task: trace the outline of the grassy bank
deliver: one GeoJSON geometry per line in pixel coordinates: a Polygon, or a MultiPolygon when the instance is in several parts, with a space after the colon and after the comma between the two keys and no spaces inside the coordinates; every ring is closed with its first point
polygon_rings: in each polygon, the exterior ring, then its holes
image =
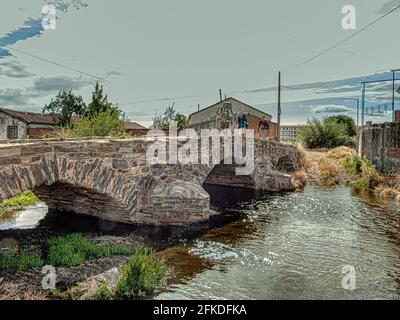
{"type": "Polygon", "coordinates": [[[62,266],[71,267],[80,265],[87,261],[109,256],[120,255],[131,255],[135,252],[133,247],[129,246],[103,245],[97,245],[91,240],[79,234],[71,234],[66,236],[50,238],[45,244],[43,252],[48,252],[41,257],[38,253],[30,254],[24,251],[6,252],[0,253],[0,270],[25,271],[34,268],[40,267],[46,264],[56,266],[62,266]]]}
{"type": "Polygon", "coordinates": [[[13,211],[25,208],[36,204],[40,201],[32,191],[26,191],[13,198],[8,199],[4,199],[0,204],[0,217],[4,215],[8,214],[13,211]]]}
{"type": "Polygon", "coordinates": [[[396,174],[381,174],[369,160],[361,159],[352,148],[341,147],[333,149],[315,149],[306,151],[307,159],[307,163],[306,167],[309,180],[314,182],[322,186],[333,187],[341,182],[349,184],[356,193],[366,193],[381,198],[390,198],[400,200],[400,175],[396,174]]]}

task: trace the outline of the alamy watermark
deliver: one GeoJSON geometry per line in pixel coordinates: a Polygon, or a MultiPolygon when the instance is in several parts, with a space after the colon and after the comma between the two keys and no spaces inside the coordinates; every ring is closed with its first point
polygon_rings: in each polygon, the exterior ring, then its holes
{"type": "Polygon", "coordinates": [[[253,174],[254,168],[254,130],[246,129],[204,129],[199,132],[193,129],[185,129],[178,132],[176,125],[171,124],[167,135],[164,131],[155,129],[148,132],[147,138],[154,141],[148,148],[146,154],[146,160],[149,165],[182,164],[187,165],[192,164],[215,165],[223,163],[235,165],[235,173],[240,176],[253,174]]]}
{"type": "Polygon", "coordinates": [[[354,267],[355,266],[347,265],[342,268],[342,274],[346,274],[345,275],[342,279],[341,283],[344,290],[348,290],[353,291],[356,289],[356,271],[354,267]]]}
{"type": "Polygon", "coordinates": [[[356,28],[356,8],[352,5],[346,5],[342,7],[342,13],[343,17],[341,23],[342,28],[345,30],[355,30],[356,28]]]}

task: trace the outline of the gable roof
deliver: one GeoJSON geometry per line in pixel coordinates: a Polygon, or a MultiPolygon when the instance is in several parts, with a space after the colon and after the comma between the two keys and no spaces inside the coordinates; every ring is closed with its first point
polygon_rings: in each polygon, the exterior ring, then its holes
{"type": "Polygon", "coordinates": [[[146,130],[147,128],[135,122],[132,122],[128,121],[124,123],[124,125],[125,129],[130,130],[146,130]]]}
{"type": "Polygon", "coordinates": [[[0,107],[0,112],[2,112],[27,124],[35,124],[54,125],[58,125],[58,120],[59,122],[58,116],[54,115],[50,115],[38,113],[29,112],[17,111],[9,109],[1,108],[0,107]]]}
{"type": "Polygon", "coordinates": [[[202,109],[189,115],[189,117],[193,116],[194,115],[202,112],[213,107],[214,107],[219,104],[225,102],[229,100],[233,100],[244,105],[249,108],[266,115],[266,116],[271,117],[272,117],[271,115],[245,103],[239,100],[232,97],[229,97],[212,105],[208,107],[202,109]]]}

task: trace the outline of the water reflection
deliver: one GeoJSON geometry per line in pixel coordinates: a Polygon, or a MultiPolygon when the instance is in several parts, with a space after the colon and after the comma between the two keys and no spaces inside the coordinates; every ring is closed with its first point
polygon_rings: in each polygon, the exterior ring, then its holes
{"type": "Polygon", "coordinates": [[[399,222],[399,207],[382,204],[370,206],[365,200],[352,196],[348,188],[341,186],[334,190],[324,190],[311,186],[303,193],[288,194],[271,196],[259,194],[241,203],[240,207],[241,219],[222,227],[214,229],[190,244],[186,245],[182,251],[183,256],[191,255],[209,263],[203,271],[196,267],[196,272],[182,281],[177,280],[172,288],[160,295],[158,299],[199,299],[203,298],[240,299],[396,299],[400,297],[399,282],[400,260],[400,246],[398,242],[399,222]],[[355,266],[356,272],[356,291],[345,291],[341,284],[343,277],[342,268],[347,265],[355,266]]]}
{"type": "Polygon", "coordinates": [[[18,211],[10,214],[0,221],[0,230],[21,229],[33,229],[37,227],[42,219],[44,219],[48,212],[47,206],[43,204],[39,204],[28,208],[24,210],[18,211]]]}

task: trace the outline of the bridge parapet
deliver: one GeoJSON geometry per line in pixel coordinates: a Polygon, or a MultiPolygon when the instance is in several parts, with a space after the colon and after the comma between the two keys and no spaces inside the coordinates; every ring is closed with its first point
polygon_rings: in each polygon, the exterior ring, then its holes
{"type": "Polygon", "coordinates": [[[289,190],[293,189],[290,173],[300,168],[297,148],[272,142],[256,141],[254,171],[247,176],[234,177],[228,173],[220,174],[224,165],[206,164],[160,164],[150,165],[146,160],[146,152],[153,141],[146,139],[93,139],[72,141],[37,141],[28,143],[8,144],[0,145],[0,198],[9,198],[27,190],[33,190],[52,209],[81,214],[87,214],[105,219],[127,223],[139,223],[163,225],[184,225],[209,220],[209,196],[202,187],[203,183],[238,186],[272,191],[289,190]]]}

